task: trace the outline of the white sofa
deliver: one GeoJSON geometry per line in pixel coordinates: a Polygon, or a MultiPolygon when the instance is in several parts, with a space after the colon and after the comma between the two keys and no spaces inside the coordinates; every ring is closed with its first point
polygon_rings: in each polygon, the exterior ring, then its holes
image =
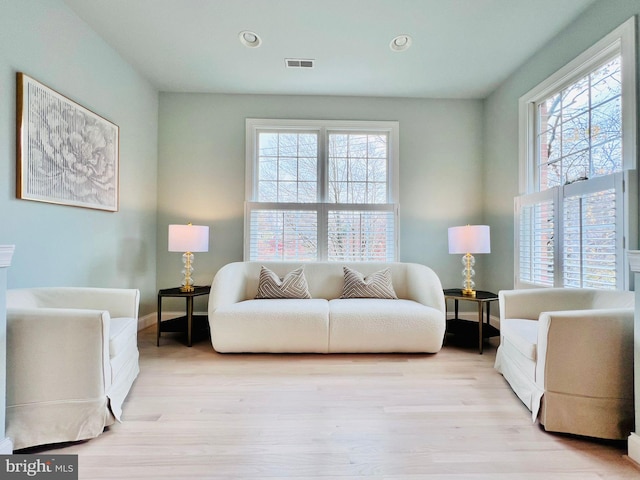
{"type": "Polygon", "coordinates": [[[495,367],[504,377],[518,396],[531,412],[534,422],[537,418],[547,431],[568,433],[606,439],[626,439],[634,427],[633,356],[633,342],[634,292],[581,289],[549,288],[551,289],[511,290],[499,292],[500,314],[500,344],[497,351],[495,367]]]}
{"type": "Polygon", "coordinates": [[[441,349],[445,331],[445,302],[440,280],[431,269],[423,265],[408,263],[272,262],[235,262],[220,269],[213,280],[208,309],[212,344],[216,352],[326,353],[349,352],[420,352],[435,353],[441,349]],[[344,281],[343,269],[345,265],[367,275],[389,266],[398,300],[371,298],[340,299],[344,281]],[[303,265],[312,299],[255,299],[261,265],[270,269],[280,277],[303,265]]]}
{"type": "Polygon", "coordinates": [[[6,434],[12,439],[15,450],[32,446],[92,438],[101,434],[106,426],[121,418],[123,402],[139,372],[137,338],[139,291],[134,289],[47,287],[7,290],[7,395],[6,434]]]}

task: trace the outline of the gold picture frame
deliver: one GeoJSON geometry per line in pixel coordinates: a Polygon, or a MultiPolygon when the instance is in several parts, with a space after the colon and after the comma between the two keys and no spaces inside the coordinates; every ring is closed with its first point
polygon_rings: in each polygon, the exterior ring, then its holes
{"type": "Polygon", "coordinates": [[[119,209],[119,127],[111,122],[62,95],[22,72],[17,72],[17,198],[27,200],[103,210],[114,212],[119,209]]]}

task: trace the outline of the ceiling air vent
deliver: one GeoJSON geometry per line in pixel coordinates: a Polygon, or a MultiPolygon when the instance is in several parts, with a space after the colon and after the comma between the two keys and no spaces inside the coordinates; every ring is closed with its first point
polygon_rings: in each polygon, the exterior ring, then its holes
{"type": "Polygon", "coordinates": [[[285,63],[287,68],[313,68],[314,66],[315,60],[311,59],[285,59],[285,63]]]}

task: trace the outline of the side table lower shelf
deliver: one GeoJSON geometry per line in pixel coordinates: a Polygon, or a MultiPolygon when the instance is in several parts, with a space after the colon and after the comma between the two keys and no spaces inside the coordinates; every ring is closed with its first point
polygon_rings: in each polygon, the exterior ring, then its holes
{"type": "MultiPolygon", "coordinates": [[[[191,343],[187,337],[187,341],[188,347],[194,340],[195,342],[209,336],[209,330],[208,315],[193,315],[192,320],[192,336],[191,343]]],[[[188,320],[186,316],[182,316],[173,319],[165,320],[160,323],[160,333],[181,333],[187,335],[188,333],[188,320]]],[[[160,335],[158,335],[158,343],[159,341],[160,335]]]]}
{"type": "MultiPolygon", "coordinates": [[[[451,342],[462,346],[469,347],[479,345],[479,333],[478,322],[474,321],[457,318],[447,319],[446,333],[448,338],[453,341],[451,342]]],[[[500,334],[499,330],[491,324],[485,323],[482,330],[483,341],[489,338],[499,336],[500,334]]]]}

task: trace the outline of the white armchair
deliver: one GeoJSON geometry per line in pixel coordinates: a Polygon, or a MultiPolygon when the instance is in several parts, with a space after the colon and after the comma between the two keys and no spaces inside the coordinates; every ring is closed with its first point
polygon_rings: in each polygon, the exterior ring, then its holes
{"type": "Polygon", "coordinates": [[[32,446],[92,438],[101,434],[106,426],[120,420],[123,402],[139,372],[137,340],[137,325],[139,302],[139,291],[134,289],[52,287],[7,290],[7,436],[13,440],[15,450],[32,446]]]}
{"type": "Polygon", "coordinates": [[[497,352],[495,367],[504,377],[518,396],[531,412],[534,422],[537,418],[546,430],[607,439],[626,439],[634,426],[633,357],[634,292],[581,289],[549,288],[551,289],[511,290],[499,292],[500,314],[500,345],[497,352]]]}

